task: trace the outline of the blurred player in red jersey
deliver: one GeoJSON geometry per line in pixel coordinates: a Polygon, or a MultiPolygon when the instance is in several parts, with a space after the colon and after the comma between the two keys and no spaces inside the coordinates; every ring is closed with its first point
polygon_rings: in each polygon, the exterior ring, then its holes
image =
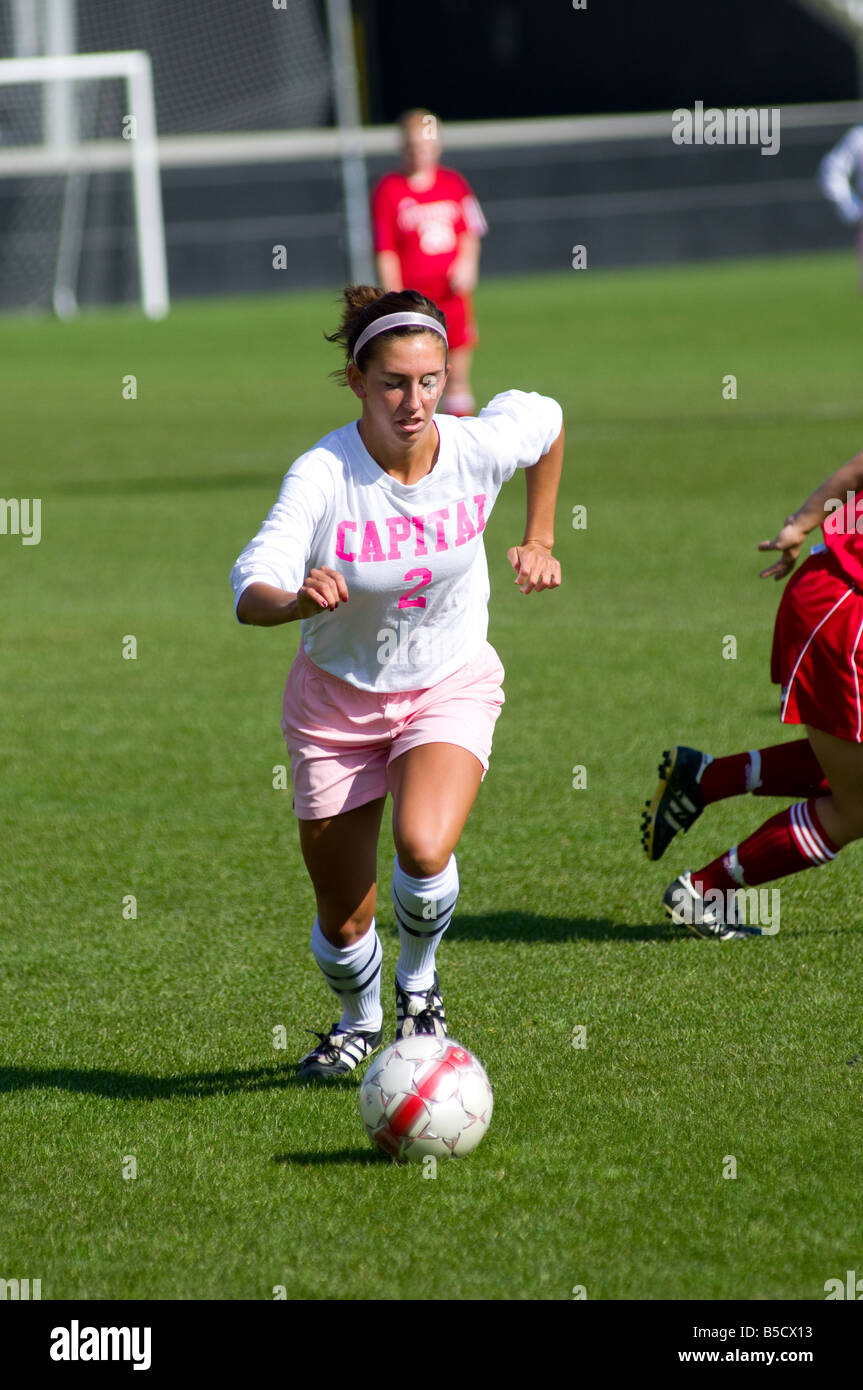
{"type": "Polygon", "coordinates": [[[385,292],[414,288],[440,306],[446,318],[449,347],[449,379],[440,408],[451,415],[473,415],[475,403],[470,384],[470,368],[473,349],[478,342],[471,295],[477,284],[481,237],[488,229],[480,207],[466,180],[458,172],[440,166],[440,122],[432,113],[422,108],[406,112],[398,121],[402,139],[403,172],[391,172],[383,177],[373,193],[372,206],[378,278],[385,292]]]}
{"type": "Polygon", "coordinates": [[[773,541],[763,541],[758,549],[781,551],[780,558],[760,575],[781,580],[793,570],[806,535],[820,524],[825,539],[813,549],[783,594],[775,625],[771,666],[772,681],[782,686],[780,721],[805,726],[807,738],[718,758],[681,746],[664,755],[659,786],[642,822],[643,845],[650,860],[658,860],[678,830],[688,830],[708,803],[745,793],[806,798],[770,818],[750,836],[701,869],[680,875],[665,891],[663,903],[677,925],[685,925],[700,936],[724,939],[765,934],[760,928],[739,924],[733,894],[833,860],[844,846],[863,837],[863,457],[862,452],[838,469],[785,523],[773,541]],[[719,910],[723,898],[731,910],[719,910]]]}

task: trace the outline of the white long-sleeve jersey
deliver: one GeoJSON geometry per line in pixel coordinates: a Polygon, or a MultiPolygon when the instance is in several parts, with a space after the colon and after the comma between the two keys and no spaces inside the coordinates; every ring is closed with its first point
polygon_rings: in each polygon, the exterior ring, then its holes
{"type": "Polygon", "coordinates": [[[434,417],[441,444],[432,472],[410,486],[387,474],[366,451],[355,421],[329,434],[291,466],[268,518],[235,563],[230,577],[237,604],[248,585],[260,581],[296,594],[312,568],[327,566],[341,572],[347,580],[349,601],[301,622],[301,637],[306,653],[319,667],[362,689],[383,692],[429,688],[471,661],[487,638],[489,581],[482,533],[502,485],[520,468],[532,466],[550,449],[562,427],[562,409],[554,399],[513,389],[498,395],[474,418],[434,417]]]}
{"type": "Polygon", "coordinates": [[[835,204],[843,220],[849,223],[859,222],[863,213],[863,134],[863,124],[852,128],[822,160],[819,169],[819,183],[822,190],[835,204]]]}

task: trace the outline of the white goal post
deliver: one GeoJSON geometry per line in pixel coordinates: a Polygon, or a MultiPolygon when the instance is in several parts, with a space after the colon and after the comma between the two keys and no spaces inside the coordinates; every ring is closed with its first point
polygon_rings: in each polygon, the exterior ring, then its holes
{"type": "Polygon", "coordinates": [[[63,143],[57,143],[57,131],[46,144],[0,145],[0,177],[37,177],[49,174],[67,176],[54,278],[53,303],[58,316],[67,317],[77,311],[76,280],[80,258],[85,186],[76,177],[105,167],[105,146],[110,146],[110,166],[130,169],[133,185],[140,294],[143,311],[151,319],[163,318],[170,308],[152,73],[149,55],[142,50],[8,59],[0,60],[0,87],[57,84],[57,89],[69,91],[75,83],[123,78],[127,97],[127,116],[114,141],[80,139],[72,118],[63,143]]]}

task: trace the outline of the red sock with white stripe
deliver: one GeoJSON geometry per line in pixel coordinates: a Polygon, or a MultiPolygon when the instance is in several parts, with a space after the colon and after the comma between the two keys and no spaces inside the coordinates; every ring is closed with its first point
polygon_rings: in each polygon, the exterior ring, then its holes
{"type": "Polygon", "coordinates": [[[715,759],[703,771],[699,787],[705,805],[734,796],[750,793],[761,796],[811,796],[829,794],[829,785],[807,738],[715,759]]]}
{"type": "Polygon", "coordinates": [[[840,850],[825,831],[817,814],[815,798],[811,798],[774,815],[738,846],[734,846],[723,855],[691,875],[692,883],[702,895],[712,889],[728,890],[743,886],[757,886],[829,862],[840,850]]]}

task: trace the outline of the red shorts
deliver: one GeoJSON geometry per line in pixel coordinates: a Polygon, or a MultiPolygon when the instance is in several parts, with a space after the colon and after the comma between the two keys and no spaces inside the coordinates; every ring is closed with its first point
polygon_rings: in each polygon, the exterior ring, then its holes
{"type": "Polygon", "coordinates": [[[448,346],[450,350],[465,347],[475,347],[479,341],[473,310],[472,296],[455,296],[435,301],[446,317],[448,346]]]}
{"type": "Polygon", "coordinates": [[[782,686],[780,720],[786,723],[806,724],[842,739],[858,743],[863,742],[863,706],[860,699],[863,688],[863,593],[836,573],[824,552],[811,555],[787,583],[776,618],[771,659],[771,679],[782,686]]]}
{"type": "Polygon", "coordinates": [[[468,295],[463,296],[431,294],[420,285],[411,285],[426,295],[442,310],[446,318],[448,349],[476,346],[480,342],[474,317],[472,297],[468,295]]]}

